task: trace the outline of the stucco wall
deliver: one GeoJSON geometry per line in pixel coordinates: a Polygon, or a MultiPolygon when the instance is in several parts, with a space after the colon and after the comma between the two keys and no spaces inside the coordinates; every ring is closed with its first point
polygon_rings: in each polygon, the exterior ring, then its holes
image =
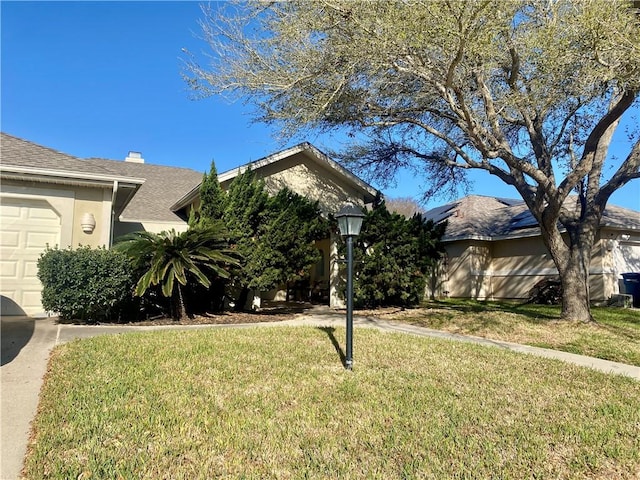
{"type": "Polygon", "coordinates": [[[87,245],[94,247],[109,244],[111,200],[111,190],[107,188],[95,187],[85,187],[70,185],[63,185],[29,181],[7,180],[3,179],[1,189],[3,196],[11,196],[16,198],[39,199],[46,201],[57,212],[61,219],[61,234],[60,247],[65,248],[70,246],[87,245]],[[81,219],[84,213],[92,213],[96,221],[95,229],[91,234],[83,233],[81,225],[81,219]]]}
{"type": "Polygon", "coordinates": [[[75,195],[73,229],[73,246],[86,245],[93,247],[104,246],[108,246],[110,241],[109,237],[111,217],[111,189],[99,188],[75,187],[74,190],[75,195]],[[87,233],[82,230],[81,220],[83,215],[88,213],[94,216],[96,224],[95,230],[91,233],[87,233]]]}
{"type": "Polygon", "coordinates": [[[471,243],[468,241],[453,242],[446,245],[447,259],[447,266],[443,271],[443,275],[447,276],[443,284],[443,292],[446,296],[453,297],[471,298],[473,289],[470,277],[471,264],[469,247],[471,243]]]}
{"type": "Polygon", "coordinates": [[[155,233],[159,233],[163,231],[167,231],[173,229],[179,233],[186,231],[188,228],[188,223],[184,222],[152,222],[148,221],[140,222],[126,222],[116,221],[114,225],[114,241],[117,241],[119,237],[138,231],[145,231],[155,233]]]}
{"type": "MultiPolygon", "coordinates": [[[[492,242],[463,240],[446,244],[447,260],[446,277],[443,290],[448,291],[448,296],[453,297],[485,299],[526,299],[535,284],[543,279],[557,276],[558,272],[540,236],[502,240],[492,242]]],[[[613,274],[611,254],[603,242],[597,241],[592,252],[590,272],[590,292],[592,301],[600,302],[609,298],[612,293],[617,293],[617,280],[613,274]]]]}
{"type": "MultiPolygon", "coordinates": [[[[347,201],[356,201],[362,204],[362,195],[347,183],[344,178],[331,169],[308,158],[305,153],[301,152],[295,155],[261,167],[255,171],[256,175],[264,180],[267,191],[271,194],[275,194],[283,188],[287,187],[294,192],[314,201],[318,200],[322,213],[335,213],[347,201]]],[[[227,190],[232,180],[221,182],[221,187],[227,190]]]]}

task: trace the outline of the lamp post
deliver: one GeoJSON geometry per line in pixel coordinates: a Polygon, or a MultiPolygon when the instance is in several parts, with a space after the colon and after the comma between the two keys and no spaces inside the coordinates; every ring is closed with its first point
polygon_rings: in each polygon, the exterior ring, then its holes
{"type": "Polygon", "coordinates": [[[346,331],[346,344],[345,367],[351,371],[353,364],[352,342],[353,344],[353,237],[359,235],[363,221],[364,215],[360,208],[353,204],[345,204],[336,215],[338,221],[338,225],[341,235],[346,238],[347,252],[347,287],[346,298],[347,302],[346,331]]]}

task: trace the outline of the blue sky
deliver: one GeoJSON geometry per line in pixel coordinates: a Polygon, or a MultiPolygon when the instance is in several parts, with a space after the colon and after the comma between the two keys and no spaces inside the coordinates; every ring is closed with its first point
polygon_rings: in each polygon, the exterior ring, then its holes
{"type": "MultiPolygon", "coordinates": [[[[206,51],[207,45],[198,37],[201,14],[198,2],[13,2],[1,1],[1,125],[2,131],[75,156],[123,159],[130,150],[142,152],[145,162],[186,167],[205,172],[213,159],[219,173],[286,148],[275,137],[276,132],[265,125],[251,123],[251,107],[217,98],[192,100],[181,75],[184,48],[197,54],[206,51]]],[[[519,198],[515,190],[481,172],[473,174],[472,193],[519,198]]],[[[634,181],[613,196],[612,203],[640,211],[640,181],[634,181]]],[[[395,188],[384,188],[383,192],[392,197],[420,195],[421,179],[406,176],[397,180],[395,188]]],[[[336,141],[327,136],[305,138],[321,149],[336,147],[336,141]]],[[[630,144],[620,135],[614,141],[614,146],[625,156],[630,144]]],[[[451,199],[441,198],[430,201],[425,207],[432,208],[451,199]]]]}

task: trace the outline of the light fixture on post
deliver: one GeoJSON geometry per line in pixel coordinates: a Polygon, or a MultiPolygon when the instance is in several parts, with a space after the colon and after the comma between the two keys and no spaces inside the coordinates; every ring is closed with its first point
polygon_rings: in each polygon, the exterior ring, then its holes
{"type": "Polygon", "coordinates": [[[347,285],[346,298],[347,302],[346,331],[346,344],[345,367],[351,371],[353,364],[353,355],[352,351],[353,335],[353,237],[359,235],[364,217],[365,216],[359,207],[353,204],[345,204],[336,215],[340,232],[343,237],[346,237],[347,253],[347,285]]]}

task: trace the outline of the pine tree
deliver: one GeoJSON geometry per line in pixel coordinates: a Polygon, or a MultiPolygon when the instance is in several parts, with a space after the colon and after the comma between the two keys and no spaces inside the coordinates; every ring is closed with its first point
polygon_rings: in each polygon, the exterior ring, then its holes
{"type": "Polygon", "coordinates": [[[200,219],[214,220],[218,220],[222,218],[225,207],[226,196],[219,184],[217,171],[214,160],[212,160],[209,173],[204,173],[202,182],[200,188],[200,219]]]}
{"type": "Polygon", "coordinates": [[[250,289],[258,292],[270,290],[279,286],[307,278],[311,267],[318,260],[319,254],[314,244],[315,240],[323,238],[328,234],[328,223],[321,218],[318,202],[312,202],[284,187],[276,196],[269,197],[263,180],[257,179],[252,171],[248,170],[236,177],[230,185],[227,195],[223,219],[229,231],[233,246],[242,257],[242,264],[234,273],[234,286],[238,292],[236,296],[236,307],[241,310],[246,303],[250,289]]]}
{"type": "Polygon", "coordinates": [[[399,214],[389,212],[383,200],[378,198],[371,210],[366,212],[362,232],[357,238],[354,250],[356,270],[354,284],[354,300],[357,305],[372,307],[388,305],[405,306],[418,304],[423,298],[426,284],[432,267],[438,260],[443,249],[440,239],[445,232],[442,228],[424,220],[419,213],[408,219],[399,214]]]}

